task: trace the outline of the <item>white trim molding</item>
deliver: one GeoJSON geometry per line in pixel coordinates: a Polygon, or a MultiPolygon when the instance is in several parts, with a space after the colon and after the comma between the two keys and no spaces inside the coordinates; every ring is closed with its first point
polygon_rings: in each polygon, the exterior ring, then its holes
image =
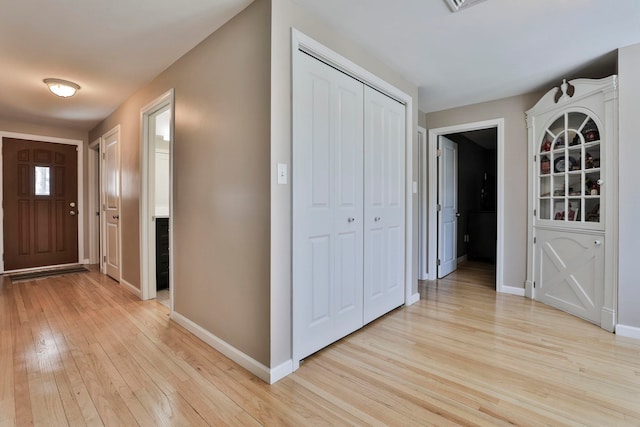
{"type": "Polygon", "coordinates": [[[155,279],[155,260],[152,246],[155,247],[155,221],[151,220],[152,216],[152,207],[154,196],[150,189],[150,175],[154,173],[150,159],[149,128],[149,118],[158,111],[168,107],[170,112],[170,130],[169,153],[170,170],[169,205],[169,273],[170,306],[173,307],[173,233],[173,161],[174,139],[174,89],[171,89],[149,103],[140,110],[141,139],[140,148],[141,167],[140,180],[140,250],[141,298],[144,300],[156,298],[155,279]]]}
{"type": "MultiPolygon", "coordinates": [[[[437,236],[437,154],[437,144],[439,136],[482,129],[497,128],[497,239],[496,256],[496,291],[500,293],[513,293],[512,288],[504,285],[504,240],[505,236],[504,225],[505,212],[504,199],[505,177],[505,156],[504,117],[490,120],[468,123],[445,127],[430,129],[428,137],[429,185],[428,230],[430,236],[437,236]]],[[[435,280],[437,276],[437,239],[430,238],[428,251],[429,255],[428,266],[429,280],[435,280]]]]}
{"type": "MultiPolygon", "coordinates": [[[[3,183],[2,179],[3,175],[2,142],[4,138],[12,138],[70,145],[75,145],[77,149],[77,193],[78,241],[78,263],[81,264],[84,260],[84,218],[85,214],[84,195],[84,157],[83,152],[84,146],[84,142],[80,140],[20,133],[0,131],[0,206],[2,206],[3,198],[3,194],[2,187],[3,183]]],[[[4,273],[4,260],[3,209],[0,209],[0,274],[4,273]]]]}
{"type": "Polygon", "coordinates": [[[524,297],[525,295],[525,289],[521,287],[517,287],[504,285],[502,287],[501,293],[519,296],[524,297]]]}
{"type": "Polygon", "coordinates": [[[615,333],[620,336],[625,337],[637,339],[640,339],[640,327],[628,326],[619,324],[615,326],[615,333]]]}
{"type": "Polygon", "coordinates": [[[275,368],[271,369],[244,353],[179,313],[172,311],[171,318],[178,324],[183,327],[210,346],[231,360],[249,371],[268,384],[272,384],[294,371],[293,370],[293,363],[289,360],[275,368]]]}
{"type": "Polygon", "coordinates": [[[125,280],[121,278],[119,282],[125,289],[135,295],[139,298],[141,297],[141,293],[140,289],[139,289],[130,283],[125,280]]]}

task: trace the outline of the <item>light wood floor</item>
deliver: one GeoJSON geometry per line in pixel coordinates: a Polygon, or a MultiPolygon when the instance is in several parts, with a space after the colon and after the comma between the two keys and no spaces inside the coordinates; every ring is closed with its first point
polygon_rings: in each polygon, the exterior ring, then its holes
{"type": "Polygon", "coordinates": [[[0,426],[113,425],[131,426],[280,425],[437,425],[581,425],[603,426],[640,425],[640,342],[615,336],[576,318],[524,298],[495,294],[491,287],[492,274],[475,264],[462,265],[459,271],[442,280],[420,284],[421,301],[410,307],[399,309],[336,344],[308,358],[297,372],[270,387],[168,320],[168,308],[154,301],[141,302],[107,278],[95,272],[11,284],[7,279],[0,283],[0,426]]]}

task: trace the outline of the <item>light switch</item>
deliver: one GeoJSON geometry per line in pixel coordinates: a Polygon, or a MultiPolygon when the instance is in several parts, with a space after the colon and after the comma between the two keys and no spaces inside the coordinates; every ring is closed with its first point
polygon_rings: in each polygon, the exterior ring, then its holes
{"type": "Polygon", "coordinates": [[[277,178],[278,184],[282,185],[286,185],[288,180],[287,165],[287,164],[282,163],[278,163],[277,168],[277,178]]]}
{"type": "Polygon", "coordinates": [[[415,195],[418,191],[418,183],[415,181],[413,181],[413,192],[415,195]]]}

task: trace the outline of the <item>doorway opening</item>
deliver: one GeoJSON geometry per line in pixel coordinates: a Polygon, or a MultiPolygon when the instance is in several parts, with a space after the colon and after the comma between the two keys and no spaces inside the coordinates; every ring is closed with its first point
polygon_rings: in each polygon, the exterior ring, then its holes
{"type": "Polygon", "coordinates": [[[425,275],[428,280],[438,279],[438,259],[443,266],[443,251],[447,251],[451,262],[455,265],[460,261],[469,259],[469,249],[477,260],[495,262],[495,287],[498,292],[510,292],[503,284],[504,210],[504,119],[491,120],[433,129],[428,131],[428,147],[426,151],[426,159],[422,161],[428,177],[427,190],[427,227],[425,247],[427,271],[425,275]],[[439,176],[446,172],[439,164],[439,145],[443,139],[449,140],[456,149],[459,144],[468,144],[463,149],[461,162],[458,151],[451,152],[447,165],[454,168],[454,172],[448,171],[448,182],[454,184],[443,190],[439,184],[439,176]],[[449,224],[448,247],[440,239],[438,228],[444,228],[438,209],[444,209],[445,202],[456,203],[449,207],[454,218],[449,224]],[[486,147],[478,146],[474,139],[493,137],[494,142],[486,147]],[[480,163],[473,153],[483,153],[484,162],[480,163]],[[480,230],[481,225],[475,225],[478,221],[482,224],[491,223],[486,230],[480,230]],[[461,195],[457,194],[458,183],[463,183],[461,195]],[[461,213],[458,203],[461,199],[465,210],[461,213]],[[494,237],[485,237],[479,233],[485,231],[494,237]],[[465,159],[471,157],[472,167],[465,159]],[[458,144],[446,136],[458,139],[458,144]],[[474,248],[475,243],[484,247],[474,248]],[[455,169],[458,165],[462,175],[455,169]],[[456,192],[455,196],[450,195],[451,191],[456,192]],[[493,176],[489,169],[496,171],[493,176]],[[458,252],[458,242],[462,248],[458,252]],[[486,180],[484,173],[486,168],[487,175],[486,180]]]}
{"type": "Polygon", "coordinates": [[[142,210],[141,214],[142,282],[141,287],[143,300],[154,299],[173,310],[172,261],[172,185],[173,121],[173,90],[170,90],[141,110],[142,132],[142,210]]]}
{"type": "MultiPolygon", "coordinates": [[[[465,268],[486,276],[495,276],[497,240],[497,127],[455,133],[442,136],[455,144],[457,149],[457,181],[455,222],[454,253],[455,265],[465,263],[465,268]]],[[[441,250],[439,259],[444,258],[441,250]]],[[[438,276],[445,276],[444,271],[438,276]]],[[[439,239],[445,236],[439,235],[439,239]]]]}

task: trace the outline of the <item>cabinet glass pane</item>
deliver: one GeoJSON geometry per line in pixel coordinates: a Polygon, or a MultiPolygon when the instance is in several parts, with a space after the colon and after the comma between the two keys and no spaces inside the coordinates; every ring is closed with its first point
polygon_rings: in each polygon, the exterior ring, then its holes
{"type": "Polygon", "coordinates": [[[543,199],[541,200],[540,201],[540,207],[539,218],[542,219],[547,220],[551,219],[551,200],[549,199],[543,199]]]}
{"type": "Polygon", "coordinates": [[[545,220],[569,222],[600,222],[601,183],[601,147],[600,132],[594,120],[587,114],[580,112],[567,112],[556,118],[545,132],[541,139],[539,149],[540,162],[538,174],[538,219],[545,220]]]}

